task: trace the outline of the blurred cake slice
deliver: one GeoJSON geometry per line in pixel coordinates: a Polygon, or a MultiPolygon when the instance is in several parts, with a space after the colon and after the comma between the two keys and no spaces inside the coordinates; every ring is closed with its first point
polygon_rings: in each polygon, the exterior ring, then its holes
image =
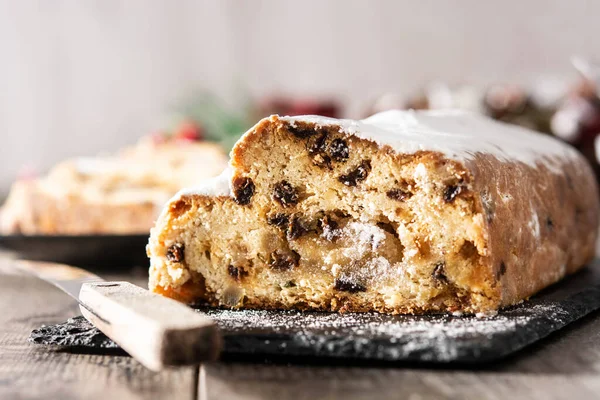
{"type": "Polygon", "coordinates": [[[227,164],[227,157],[217,144],[196,141],[165,138],[158,139],[149,137],[140,141],[137,145],[123,150],[115,156],[80,158],[65,161],[52,168],[47,175],[38,179],[20,180],[14,183],[0,215],[0,231],[4,234],[46,235],[65,234],[71,235],[92,234],[131,234],[148,232],[165,202],[182,187],[198,184],[218,174],[227,164]]]}

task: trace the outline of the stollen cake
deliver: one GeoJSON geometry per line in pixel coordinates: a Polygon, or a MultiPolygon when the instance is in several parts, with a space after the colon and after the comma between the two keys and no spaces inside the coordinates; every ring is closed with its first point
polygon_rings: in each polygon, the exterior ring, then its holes
{"type": "Polygon", "coordinates": [[[578,151],[550,137],[463,111],[387,111],[361,121],[332,119],[314,116],[286,117],[272,116],[260,121],[241,138],[232,151],[230,166],[221,176],[199,187],[181,191],[167,204],[152,231],[147,251],[151,261],[149,286],[152,291],[189,303],[207,303],[214,306],[253,308],[398,313],[449,312],[488,313],[521,301],[584,266],[594,255],[598,224],[598,189],[590,167],[578,151]]]}
{"type": "Polygon", "coordinates": [[[31,235],[134,234],[147,233],[154,223],[164,204],[183,187],[194,185],[217,175],[227,166],[228,158],[218,144],[205,142],[164,138],[160,141],[148,136],[135,145],[124,149],[114,155],[76,158],[64,161],[53,167],[46,176],[34,179],[19,180],[14,183],[5,204],[0,211],[0,233],[31,235]]]}

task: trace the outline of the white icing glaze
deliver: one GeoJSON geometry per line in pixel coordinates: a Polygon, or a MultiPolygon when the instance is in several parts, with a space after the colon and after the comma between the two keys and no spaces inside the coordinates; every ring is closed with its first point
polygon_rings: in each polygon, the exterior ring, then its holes
{"type": "MultiPolygon", "coordinates": [[[[336,125],[341,132],[374,142],[381,146],[387,145],[399,153],[414,153],[420,151],[437,151],[452,159],[463,161],[472,159],[479,153],[495,155],[499,160],[510,162],[518,161],[534,167],[539,162],[555,172],[561,172],[559,160],[579,158],[579,154],[575,149],[550,136],[534,132],[524,128],[499,122],[478,114],[460,110],[407,111],[393,110],[376,114],[364,120],[337,119],[311,115],[279,118],[293,126],[298,122],[315,123],[318,127],[336,125]]],[[[207,181],[202,185],[183,190],[173,197],[173,201],[184,195],[230,196],[230,188],[231,166],[219,176],[207,181]]],[[[254,126],[242,136],[238,143],[255,130],[254,126]]]]}
{"type": "Polygon", "coordinates": [[[223,196],[230,196],[230,182],[233,172],[232,167],[228,167],[218,176],[210,179],[197,186],[180,190],[171,200],[171,202],[178,199],[182,196],[187,195],[223,196]]]}
{"type": "Polygon", "coordinates": [[[414,153],[418,151],[437,151],[452,159],[463,161],[472,159],[479,153],[495,155],[499,160],[512,162],[519,161],[534,167],[540,163],[555,171],[560,171],[560,166],[556,159],[573,159],[579,157],[577,151],[571,147],[550,136],[534,132],[524,128],[499,122],[478,114],[460,110],[406,111],[394,110],[376,114],[364,120],[341,120],[317,116],[282,117],[282,120],[292,123],[301,122],[314,123],[319,126],[339,125],[341,132],[375,142],[381,146],[388,145],[399,153],[414,153]]]}

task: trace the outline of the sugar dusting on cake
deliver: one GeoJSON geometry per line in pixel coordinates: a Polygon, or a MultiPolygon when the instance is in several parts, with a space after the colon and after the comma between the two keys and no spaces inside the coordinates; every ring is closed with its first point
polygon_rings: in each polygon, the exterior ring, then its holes
{"type": "Polygon", "coordinates": [[[200,185],[182,190],[175,195],[171,201],[178,199],[184,195],[193,195],[191,194],[210,196],[230,196],[230,182],[233,171],[231,167],[227,167],[220,175],[204,182],[200,185]]]}
{"type": "Polygon", "coordinates": [[[342,120],[316,116],[281,117],[291,124],[302,121],[320,126],[338,125],[341,132],[375,142],[381,146],[386,145],[392,147],[396,152],[409,154],[421,151],[437,151],[452,159],[463,161],[473,159],[479,154],[491,154],[504,161],[518,161],[534,167],[539,163],[553,171],[560,172],[560,160],[580,158],[574,149],[554,138],[520,127],[496,121],[481,115],[461,110],[452,110],[406,111],[394,110],[376,114],[364,120],[342,120]]]}
{"type": "Polygon", "coordinates": [[[360,222],[350,222],[342,231],[342,235],[353,242],[352,245],[344,250],[348,257],[361,258],[369,252],[375,252],[386,239],[385,231],[377,226],[372,224],[360,222]]]}
{"type": "MultiPolygon", "coordinates": [[[[294,127],[297,122],[313,123],[316,127],[331,126],[339,126],[340,132],[356,136],[376,143],[381,146],[389,146],[399,153],[411,154],[420,151],[437,151],[449,158],[462,161],[474,159],[478,154],[492,154],[500,160],[512,162],[517,161],[535,167],[540,164],[557,173],[562,173],[561,160],[581,158],[576,150],[554,138],[517,126],[499,122],[478,114],[462,110],[428,110],[424,111],[406,110],[393,110],[376,114],[363,120],[337,119],[311,115],[278,118],[294,127]]],[[[229,166],[221,175],[198,186],[183,190],[174,197],[174,199],[183,194],[193,194],[219,196],[230,196],[230,179],[233,171],[229,166]]],[[[238,141],[243,141],[245,136],[254,131],[254,126],[238,141]]]]}

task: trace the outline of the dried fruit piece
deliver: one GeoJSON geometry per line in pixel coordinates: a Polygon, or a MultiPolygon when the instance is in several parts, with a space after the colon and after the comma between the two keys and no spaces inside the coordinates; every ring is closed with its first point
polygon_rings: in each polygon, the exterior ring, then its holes
{"type": "Polygon", "coordinates": [[[445,263],[443,262],[438,262],[434,267],[432,274],[433,279],[441,283],[448,283],[448,280],[445,274],[445,263]]]}
{"type": "Polygon", "coordinates": [[[236,177],[232,183],[233,189],[233,197],[235,202],[240,205],[248,205],[253,197],[255,191],[255,187],[254,183],[251,178],[245,177],[236,177]]]}
{"type": "Polygon", "coordinates": [[[445,190],[443,196],[444,200],[448,203],[452,202],[455,198],[461,194],[463,190],[463,186],[461,185],[449,185],[445,190]]]}
{"type": "Polygon", "coordinates": [[[292,186],[289,182],[284,180],[274,185],[273,193],[273,198],[283,206],[288,207],[297,204],[299,198],[297,189],[292,186]]]}
{"type": "Polygon", "coordinates": [[[173,262],[181,262],[184,260],[185,256],[184,250],[185,248],[184,244],[178,243],[176,243],[172,245],[167,249],[166,256],[167,260],[173,262]]]}
{"type": "Polygon", "coordinates": [[[287,227],[289,223],[289,216],[285,214],[281,213],[276,213],[276,214],[268,216],[267,219],[268,224],[275,226],[283,230],[287,229],[287,227]]]}
{"type": "Polygon", "coordinates": [[[386,195],[387,195],[388,198],[398,201],[404,201],[409,199],[412,197],[413,193],[397,188],[399,189],[394,189],[387,191],[386,195]]]}
{"type": "Polygon", "coordinates": [[[236,285],[233,285],[226,288],[223,292],[221,296],[221,302],[225,305],[231,307],[237,307],[243,305],[244,295],[244,290],[236,285]]]}
{"type": "Polygon", "coordinates": [[[338,179],[340,182],[347,186],[351,186],[352,187],[357,185],[357,183],[364,181],[368,176],[371,170],[371,165],[370,160],[366,160],[361,162],[361,164],[353,170],[346,174],[340,176],[338,179]]]}
{"type": "Polygon", "coordinates": [[[244,277],[248,275],[248,271],[247,271],[241,267],[237,267],[233,265],[229,265],[228,268],[228,274],[233,278],[238,281],[239,281],[244,277]]]}
{"type": "Polygon", "coordinates": [[[378,221],[377,226],[387,232],[396,237],[398,237],[398,234],[396,229],[391,223],[383,222],[379,222],[378,221]]]}
{"type": "Polygon", "coordinates": [[[310,155],[314,155],[322,153],[326,150],[327,144],[326,145],[327,133],[323,133],[318,136],[311,138],[307,143],[307,150],[310,155]]]}
{"type": "Polygon", "coordinates": [[[310,156],[312,160],[313,164],[321,168],[331,168],[331,157],[325,153],[327,146],[326,140],[327,138],[327,134],[322,132],[319,136],[315,137],[309,139],[307,143],[307,149],[310,156]]]}
{"type": "Polygon", "coordinates": [[[335,241],[337,239],[341,236],[341,230],[339,229],[339,225],[337,221],[333,220],[330,216],[325,215],[318,220],[318,227],[321,232],[321,237],[331,242],[335,241]]]}
{"type": "Polygon", "coordinates": [[[287,271],[292,269],[298,266],[300,258],[300,255],[296,252],[292,250],[285,252],[280,250],[276,250],[275,252],[271,253],[270,258],[270,267],[278,271],[287,271]]]}
{"type": "Polygon", "coordinates": [[[288,228],[287,235],[288,240],[294,240],[310,232],[311,230],[307,223],[304,220],[297,216],[294,216],[291,221],[288,228]]]}
{"type": "Polygon", "coordinates": [[[331,158],[337,162],[341,162],[349,158],[349,148],[345,140],[339,138],[335,138],[330,144],[328,148],[328,152],[331,158]]]}
{"type": "Polygon", "coordinates": [[[334,289],[340,291],[352,293],[365,292],[367,288],[363,284],[356,281],[354,281],[347,277],[341,277],[334,280],[334,289]]]}
{"type": "Polygon", "coordinates": [[[290,125],[289,124],[288,129],[292,134],[298,138],[303,139],[316,135],[318,133],[316,130],[309,128],[301,126],[294,126],[290,125]]]}

